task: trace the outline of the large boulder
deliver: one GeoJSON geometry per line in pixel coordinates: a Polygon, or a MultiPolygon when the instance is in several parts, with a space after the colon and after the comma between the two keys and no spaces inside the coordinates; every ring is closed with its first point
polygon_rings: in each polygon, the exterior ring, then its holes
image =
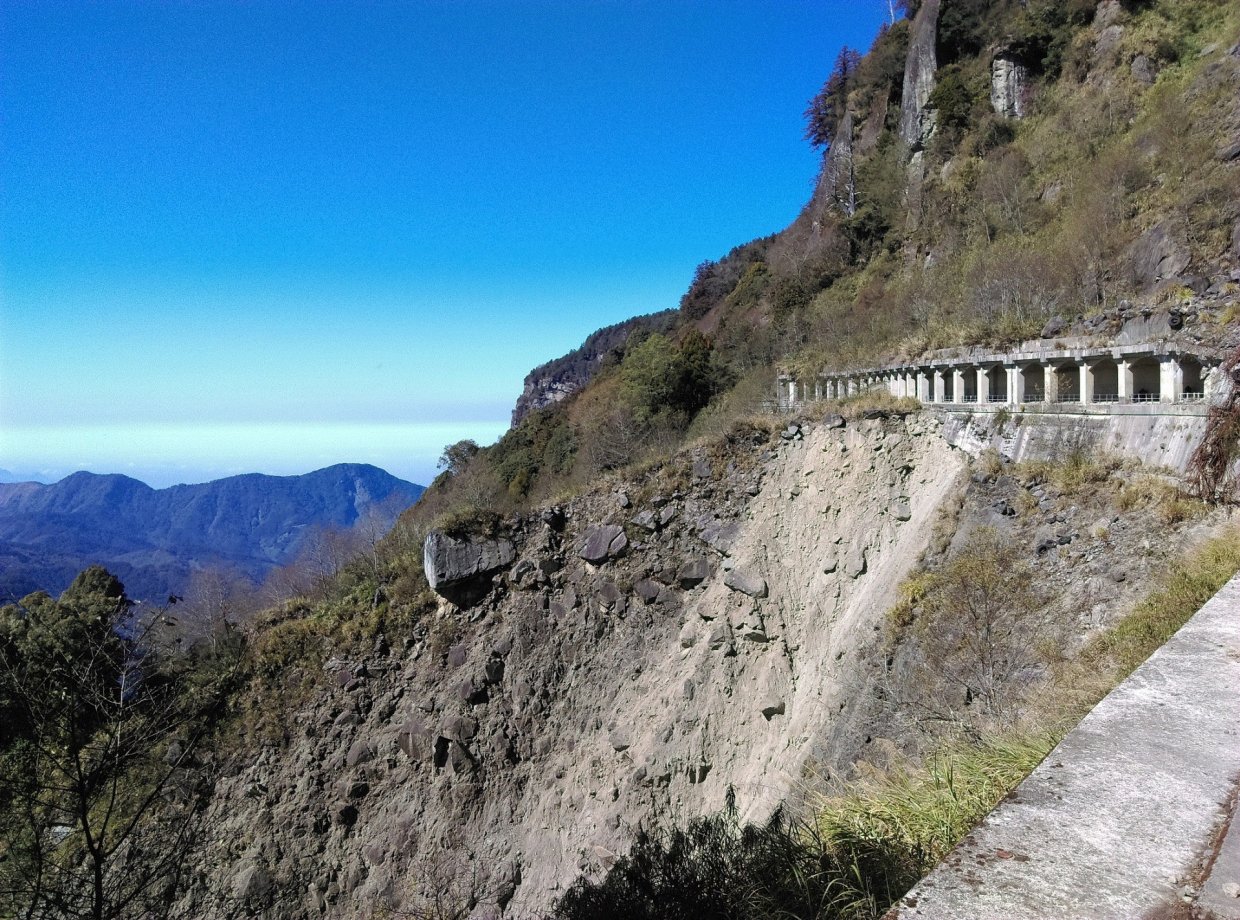
{"type": "Polygon", "coordinates": [[[726,574],[724,582],[727,587],[754,598],[763,598],[767,596],[768,588],[766,580],[753,572],[739,568],[734,568],[726,574]]]}
{"type": "Polygon", "coordinates": [[[705,557],[699,555],[695,555],[685,559],[677,571],[676,579],[684,589],[690,589],[702,583],[709,575],[709,564],[705,557]]]}
{"type": "Polygon", "coordinates": [[[424,568],[429,587],[441,595],[453,600],[470,593],[469,589],[496,572],[512,564],[516,555],[513,543],[508,539],[471,536],[455,537],[440,531],[432,531],[427,535],[424,545],[424,568]]]}
{"type": "Polygon", "coordinates": [[[609,524],[590,528],[578,548],[578,553],[581,558],[592,564],[598,565],[623,552],[628,545],[628,539],[621,525],[609,524]]]}
{"type": "Polygon", "coordinates": [[[1165,223],[1159,223],[1140,236],[1129,249],[1128,257],[1132,279],[1139,285],[1149,287],[1163,280],[1178,276],[1189,265],[1190,255],[1187,248],[1165,223]]]}

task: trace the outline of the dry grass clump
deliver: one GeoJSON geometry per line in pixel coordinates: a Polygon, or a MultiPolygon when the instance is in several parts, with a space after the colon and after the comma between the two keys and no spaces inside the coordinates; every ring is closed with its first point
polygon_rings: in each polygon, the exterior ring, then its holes
{"type": "Polygon", "coordinates": [[[1153,509],[1162,523],[1169,526],[1200,518],[1209,511],[1207,504],[1187,494],[1175,484],[1160,477],[1149,475],[1135,478],[1121,487],[1116,501],[1121,512],[1141,509],[1153,509]]]}
{"type": "Polygon", "coordinates": [[[1067,495],[1076,495],[1093,490],[1110,479],[1114,473],[1126,467],[1125,461],[1119,457],[1076,450],[1063,460],[1041,460],[1023,461],[1012,468],[1012,474],[1025,482],[1049,483],[1060,492],[1067,495]]]}
{"type": "Polygon", "coordinates": [[[1240,569],[1240,527],[1233,526],[1192,552],[1178,564],[1171,566],[1159,587],[1137,606],[1132,613],[1086,645],[1079,659],[1083,666],[1096,671],[1105,670],[1113,685],[1123,679],[1160,647],[1208,600],[1240,569]]]}
{"type": "Polygon", "coordinates": [[[871,390],[830,403],[823,403],[824,407],[831,404],[841,415],[850,420],[864,417],[867,413],[878,412],[893,415],[906,415],[921,411],[923,407],[919,400],[909,397],[895,397],[883,390],[871,390]]]}
{"type": "Polygon", "coordinates": [[[850,900],[854,907],[842,917],[877,917],[941,860],[998,802],[1042,761],[1059,740],[1053,733],[1013,732],[977,743],[958,741],[943,746],[917,767],[905,763],[883,771],[869,771],[841,794],[819,799],[813,826],[825,852],[840,864],[853,865],[859,885],[850,900]]]}

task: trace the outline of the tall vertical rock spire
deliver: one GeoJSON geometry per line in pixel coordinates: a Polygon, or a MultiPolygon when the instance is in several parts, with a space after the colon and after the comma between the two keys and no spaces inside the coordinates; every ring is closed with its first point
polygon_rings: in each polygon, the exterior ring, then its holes
{"type": "Polygon", "coordinates": [[[922,149],[934,130],[933,114],[926,106],[934,89],[937,69],[936,42],[940,0],[924,0],[913,20],[903,84],[900,124],[900,138],[910,151],[915,152],[922,149]]]}
{"type": "Polygon", "coordinates": [[[924,148],[934,132],[936,124],[935,114],[928,104],[936,84],[937,68],[936,44],[940,0],[924,0],[913,19],[904,77],[899,130],[900,139],[909,156],[906,186],[907,230],[912,231],[920,224],[922,205],[922,190],[924,179],[924,148]]]}
{"type": "Polygon", "coordinates": [[[824,162],[820,187],[820,198],[847,216],[851,216],[856,212],[857,204],[855,173],[853,158],[853,137],[855,121],[852,111],[848,111],[840,121],[824,162]]]}

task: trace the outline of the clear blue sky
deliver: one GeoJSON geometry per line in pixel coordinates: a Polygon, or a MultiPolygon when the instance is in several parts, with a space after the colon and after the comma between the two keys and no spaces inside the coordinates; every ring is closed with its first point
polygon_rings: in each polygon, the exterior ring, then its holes
{"type": "Polygon", "coordinates": [[[437,2],[6,2],[0,18],[0,468],[51,480],[79,468],[128,473],[158,486],[248,471],[297,473],[335,462],[374,462],[405,478],[427,482],[443,444],[467,436],[486,443],[502,432],[527,370],[570,349],[598,326],[677,304],[698,262],[789,224],[810,193],[819,157],[802,138],[802,110],[829,72],[842,44],[866,48],[887,12],[886,0],[522,0],[441,0],[437,2]]]}

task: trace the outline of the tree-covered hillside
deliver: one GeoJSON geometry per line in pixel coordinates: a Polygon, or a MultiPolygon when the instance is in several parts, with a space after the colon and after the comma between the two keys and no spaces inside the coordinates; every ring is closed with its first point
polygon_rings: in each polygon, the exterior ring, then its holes
{"type": "Polygon", "coordinates": [[[446,470],[422,513],[517,506],[592,482],[599,472],[666,453],[685,440],[725,429],[732,418],[763,406],[778,366],[810,368],[856,364],[960,344],[1005,345],[1036,336],[1053,319],[1057,329],[1108,332],[1133,315],[1173,309],[1201,320],[1196,334],[1220,346],[1233,342],[1240,275],[1240,51],[1240,12],[1227,0],[929,0],[901,5],[910,15],[882,29],[866,55],[844,49],[806,110],[807,139],[825,150],[812,199],[789,227],[698,265],[673,327],[641,342],[650,329],[635,329],[624,352],[596,365],[587,385],[541,400],[528,384],[522,405],[546,406],[525,414],[499,443],[446,470]],[[651,405],[690,380],[694,396],[651,405]]]}

